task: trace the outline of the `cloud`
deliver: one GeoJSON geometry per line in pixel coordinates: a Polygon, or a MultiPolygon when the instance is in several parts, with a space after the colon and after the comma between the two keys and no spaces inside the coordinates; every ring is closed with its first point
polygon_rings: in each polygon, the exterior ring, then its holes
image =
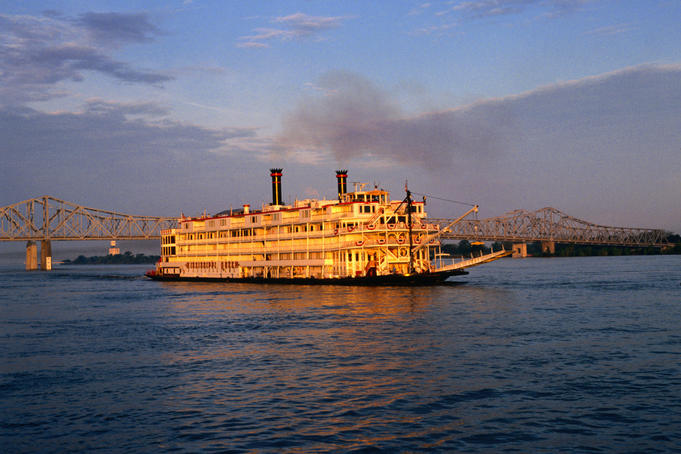
{"type": "Polygon", "coordinates": [[[554,16],[564,14],[575,10],[585,4],[596,0],[473,0],[458,2],[451,6],[437,12],[436,15],[455,14],[470,18],[485,18],[518,14],[523,12],[532,7],[536,7],[546,11],[549,16],[554,16]]]}
{"type": "Polygon", "coordinates": [[[126,42],[149,40],[155,30],[148,22],[144,16],[115,14],[107,15],[92,13],[74,21],[54,15],[42,17],[0,15],[0,27],[6,31],[0,37],[0,103],[5,105],[22,104],[31,101],[48,99],[59,95],[55,85],[63,81],[83,81],[87,71],[94,71],[128,83],[159,84],[171,80],[170,76],[157,72],[140,70],[126,63],[113,59],[108,53],[114,47],[126,42]],[[90,39],[94,35],[98,44],[94,45],[90,39]]]}
{"type": "Polygon", "coordinates": [[[262,48],[269,47],[269,41],[286,41],[296,39],[319,39],[320,34],[325,31],[339,27],[346,17],[337,16],[333,17],[311,16],[301,13],[296,13],[291,15],[274,18],[270,23],[281,24],[283,28],[258,28],[254,29],[255,34],[241,37],[237,46],[245,48],[262,48]]]}
{"type": "Polygon", "coordinates": [[[291,15],[277,18],[272,22],[284,24],[295,37],[307,37],[316,34],[320,32],[338,27],[344,18],[340,17],[327,17],[311,16],[301,13],[296,13],[291,15]]]}
{"type": "MultiPolygon", "coordinates": [[[[91,99],[80,113],[45,113],[27,108],[0,109],[0,151],[4,163],[0,170],[1,192],[5,202],[22,200],[36,195],[49,194],[106,208],[126,200],[140,207],[144,205],[143,194],[152,194],[159,206],[175,203],[172,198],[186,202],[188,193],[200,200],[199,194],[218,194],[221,186],[228,186],[224,177],[229,174],[235,182],[243,182],[238,169],[250,161],[266,168],[246,147],[249,142],[258,140],[257,131],[251,128],[210,129],[169,120],[166,109],[153,103],[121,104],[91,99]]],[[[150,206],[151,212],[160,213],[164,211],[150,206]]]]}
{"type": "Polygon", "coordinates": [[[426,3],[424,7],[416,8],[409,12],[408,16],[415,16],[422,15],[425,11],[430,11],[436,24],[422,24],[417,28],[413,29],[410,34],[415,36],[426,35],[443,36],[452,35],[453,30],[459,33],[464,33],[466,24],[472,21],[497,18],[508,18],[526,13],[531,13],[537,17],[545,19],[557,17],[572,13],[580,9],[586,4],[600,0],[470,0],[468,1],[442,1],[438,3],[426,3]]]}
{"type": "Polygon", "coordinates": [[[624,24],[620,24],[609,26],[600,27],[589,31],[585,33],[586,35],[607,36],[617,35],[621,34],[626,33],[635,29],[631,24],[622,23],[624,24]]]}
{"type": "Polygon", "coordinates": [[[329,73],[320,80],[320,87],[326,91],[322,97],[307,98],[283,119],[283,130],[276,140],[281,147],[288,150],[308,150],[316,152],[326,151],[331,153],[336,160],[342,163],[363,156],[378,160],[386,160],[432,168],[450,164],[454,156],[474,156],[490,154],[500,146],[500,138],[511,122],[506,109],[491,107],[483,113],[466,109],[430,112],[415,116],[405,115],[390,94],[364,78],[355,74],[337,71],[329,73]]]}
{"type": "Polygon", "coordinates": [[[98,13],[90,12],[81,15],[74,23],[89,32],[93,38],[102,43],[112,44],[139,43],[152,41],[155,35],[160,33],[159,29],[150,22],[146,14],[142,13],[118,13],[114,12],[104,13],[98,13]]]}
{"type": "Polygon", "coordinates": [[[222,132],[165,120],[161,121],[161,116],[167,114],[166,109],[151,103],[137,104],[119,104],[92,99],[85,107],[84,111],[79,113],[45,113],[26,108],[19,110],[5,109],[0,112],[2,135],[5,139],[3,150],[5,155],[21,161],[32,158],[35,162],[48,161],[50,155],[59,155],[63,163],[80,164],[83,171],[91,163],[94,168],[99,165],[95,157],[105,155],[125,155],[138,158],[147,154],[161,157],[165,154],[201,154],[221,147],[229,135],[222,132]],[[130,117],[144,115],[145,120],[130,117]]]}
{"type": "Polygon", "coordinates": [[[140,103],[123,103],[111,102],[99,99],[88,100],[85,106],[85,112],[92,115],[103,115],[112,114],[117,115],[123,118],[127,118],[132,115],[140,115],[149,118],[156,118],[168,115],[170,113],[169,109],[163,107],[158,104],[152,102],[140,103]]]}
{"type": "Polygon", "coordinates": [[[412,16],[417,16],[421,14],[431,7],[432,5],[431,3],[427,2],[423,3],[422,3],[415,7],[410,10],[407,14],[407,15],[412,16]]]}
{"type": "Polygon", "coordinates": [[[540,3],[536,0],[479,0],[477,1],[467,1],[459,3],[452,7],[450,11],[459,12],[475,17],[486,17],[521,13],[527,6],[538,3],[540,3]]]}
{"type": "MultiPolygon", "coordinates": [[[[25,108],[0,108],[1,193],[7,204],[45,193],[91,206],[111,209],[128,203],[130,212],[169,214],[208,207],[216,211],[260,196],[267,200],[267,167],[286,167],[285,191],[303,196],[303,186],[333,191],[333,165],[346,166],[359,181],[388,182],[397,192],[406,177],[414,190],[454,199],[480,202],[487,217],[517,208],[535,209],[552,205],[572,215],[600,224],[661,227],[677,231],[681,228],[679,189],[681,128],[681,65],[644,65],[571,81],[561,82],[522,93],[443,110],[414,113],[404,111],[394,93],[357,74],[332,71],[317,81],[317,87],[283,118],[280,134],[271,138],[254,128],[211,129],[169,120],[170,111],[155,103],[118,103],[92,98],[76,113],[44,113],[25,108]]],[[[433,203],[433,215],[448,216],[451,212],[437,212],[433,203]]]]}
{"type": "Polygon", "coordinates": [[[459,23],[453,22],[451,23],[446,23],[438,25],[434,25],[423,27],[413,30],[410,34],[415,36],[422,35],[439,35],[447,33],[458,26],[459,23]]]}
{"type": "Polygon", "coordinates": [[[515,95],[478,101],[469,105],[417,114],[407,113],[401,109],[396,96],[359,75],[341,72],[328,73],[319,83],[323,94],[304,98],[284,119],[276,144],[298,156],[310,151],[320,163],[330,159],[347,168],[380,170],[380,166],[423,176],[413,182],[423,187],[435,187],[433,194],[458,194],[460,200],[477,200],[499,214],[512,208],[535,209],[551,205],[576,216],[609,225],[660,226],[674,230],[681,228],[679,188],[681,128],[681,65],[641,65],[591,77],[557,83],[515,95]]]}
{"type": "Polygon", "coordinates": [[[323,172],[312,166],[315,162],[308,153],[295,162],[277,153],[270,137],[263,136],[257,128],[237,127],[214,129],[169,120],[167,108],[153,103],[118,103],[97,99],[88,101],[79,112],[44,113],[30,108],[0,108],[0,155],[4,159],[0,171],[0,206],[46,194],[96,208],[154,215],[198,214],[204,210],[216,212],[245,203],[269,202],[269,168],[281,166],[286,168],[285,195],[288,204],[293,194],[302,195],[298,182],[328,189],[333,194],[335,179],[330,166],[323,172]]]}
{"type": "Polygon", "coordinates": [[[231,156],[248,155],[249,159],[262,158],[270,151],[268,139],[258,137],[257,128],[231,127],[212,129],[170,120],[168,109],[153,102],[139,103],[119,103],[93,98],[85,104],[81,112],[66,112],[46,113],[28,108],[10,109],[0,109],[0,134],[3,138],[2,155],[12,162],[4,167],[40,167],[41,163],[65,167],[74,166],[70,173],[85,172],[101,167],[101,159],[110,160],[110,156],[116,156],[115,162],[122,167],[136,166],[141,160],[150,159],[166,163],[170,157],[178,163],[208,158],[213,155],[227,155],[231,156]]]}

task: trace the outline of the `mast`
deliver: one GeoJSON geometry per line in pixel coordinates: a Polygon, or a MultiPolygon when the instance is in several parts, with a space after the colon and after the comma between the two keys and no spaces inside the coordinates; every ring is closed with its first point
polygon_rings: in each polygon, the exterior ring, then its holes
{"type": "Polygon", "coordinates": [[[411,193],[408,188],[406,180],[405,182],[405,186],[407,206],[408,224],[409,248],[409,266],[408,270],[409,274],[413,273],[414,269],[413,262],[413,249],[412,226],[412,204],[411,193]]]}

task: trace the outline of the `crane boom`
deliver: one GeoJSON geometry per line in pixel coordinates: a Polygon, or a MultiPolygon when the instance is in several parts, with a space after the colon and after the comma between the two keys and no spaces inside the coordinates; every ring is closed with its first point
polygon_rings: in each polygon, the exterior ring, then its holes
{"type": "Polygon", "coordinates": [[[473,212],[478,212],[479,205],[475,205],[475,206],[459,217],[457,218],[442,229],[440,229],[437,233],[427,236],[424,241],[422,241],[420,245],[413,249],[412,252],[415,252],[431,243],[438,238],[444,233],[451,227],[462,220],[467,216],[473,212]]]}

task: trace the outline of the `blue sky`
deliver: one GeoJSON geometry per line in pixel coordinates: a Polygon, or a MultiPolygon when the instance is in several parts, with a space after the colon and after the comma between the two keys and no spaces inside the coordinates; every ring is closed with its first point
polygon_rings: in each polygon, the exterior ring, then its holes
{"type": "MultiPolygon", "coordinates": [[[[49,1],[4,2],[0,10],[0,150],[4,162],[0,170],[0,206],[47,194],[89,206],[142,214],[170,215],[216,212],[233,205],[269,203],[269,167],[284,167],[283,187],[285,200],[334,195],[336,168],[349,168],[351,181],[375,182],[400,197],[405,178],[413,190],[447,198],[480,203],[483,218],[514,210],[552,206],[581,219],[605,225],[653,227],[681,232],[681,28],[681,2],[674,0],[626,1],[588,0],[516,0],[332,2],[328,1],[165,1],[161,2],[49,1]]],[[[429,211],[436,217],[457,216],[462,208],[433,201],[429,211]]]]}

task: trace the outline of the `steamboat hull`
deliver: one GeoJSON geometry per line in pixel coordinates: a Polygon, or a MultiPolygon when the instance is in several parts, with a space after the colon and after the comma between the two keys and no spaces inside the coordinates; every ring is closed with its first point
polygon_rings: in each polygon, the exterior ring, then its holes
{"type": "Polygon", "coordinates": [[[176,228],[161,230],[161,257],[154,270],[145,274],[151,279],[160,281],[265,283],[280,284],[376,286],[386,285],[419,286],[444,284],[450,276],[469,274],[463,269],[501,258],[506,252],[497,252],[451,264],[445,264],[439,238],[443,233],[470,213],[477,212],[477,205],[444,228],[428,221],[425,209],[426,201],[414,201],[408,188],[405,200],[392,200],[388,191],[377,188],[364,190],[365,184],[357,183],[353,192],[346,192],[347,170],[337,170],[338,199],[297,199],[293,205],[282,205],[281,184],[282,168],[271,169],[273,197],[271,204],[252,210],[249,204],[244,204],[242,209],[223,211],[211,216],[187,217],[181,214],[176,228]]]}
{"type": "Polygon", "coordinates": [[[458,275],[467,275],[468,271],[460,270],[453,270],[444,272],[422,273],[407,275],[396,274],[392,275],[368,276],[329,278],[273,278],[253,277],[231,278],[193,277],[166,275],[160,275],[151,271],[144,274],[149,278],[156,281],[173,282],[215,282],[273,284],[316,285],[374,286],[423,286],[459,284],[461,282],[448,282],[447,278],[458,275]]]}

